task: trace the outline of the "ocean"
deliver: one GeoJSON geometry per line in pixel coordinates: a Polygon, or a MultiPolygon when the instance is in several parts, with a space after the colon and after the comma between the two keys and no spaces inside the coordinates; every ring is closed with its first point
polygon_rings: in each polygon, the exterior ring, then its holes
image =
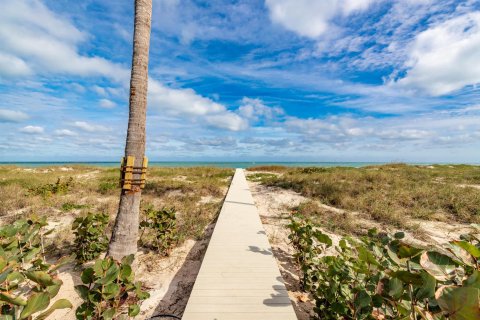
{"type": "MultiPolygon", "coordinates": [[[[212,167],[235,168],[247,168],[256,166],[273,165],[277,165],[291,167],[357,167],[386,164],[386,162],[192,162],[185,161],[179,162],[167,162],[151,161],[148,166],[159,167],[212,167]]],[[[90,166],[113,167],[119,166],[119,162],[0,162],[0,165],[11,165],[25,167],[65,166],[74,165],[90,166]]],[[[422,164],[426,165],[429,163],[414,163],[417,164],[422,164]]]]}

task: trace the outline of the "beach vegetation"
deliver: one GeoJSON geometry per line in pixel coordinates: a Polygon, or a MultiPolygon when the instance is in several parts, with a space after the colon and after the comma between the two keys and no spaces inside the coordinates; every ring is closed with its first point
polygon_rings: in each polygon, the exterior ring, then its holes
{"type": "Polygon", "coordinates": [[[43,198],[47,198],[53,195],[62,194],[66,194],[70,190],[73,183],[73,178],[71,177],[66,180],[67,181],[63,181],[59,177],[55,183],[50,183],[34,186],[29,188],[28,191],[29,194],[38,195],[42,196],[43,198]]]}
{"type": "Polygon", "coordinates": [[[156,210],[152,205],[147,205],[143,211],[143,220],[140,224],[141,231],[140,242],[142,246],[151,248],[162,254],[162,255],[169,256],[172,249],[176,244],[178,240],[178,235],[176,221],[176,212],[174,208],[164,208],[160,210],[156,210]]]}
{"type": "Polygon", "coordinates": [[[75,290],[84,302],[76,309],[76,315],[77,319],[116,319],[134,317],[140,313],[140,303],[149,297],[148,292],[144,291],[141,282],[135,280],[135,274],[131,266],[134,259],[133,254],[125,257],[119,262],[110,257],[96,260],[93,266],[84,269],[80,277],[82,284],[76,285],[75,290]]]}
{"type": "Polygon", "coordinates": [[[48,222],[43,218],[34,218],[30,219],[20,219],[11,224],[0,227],[0,313],[3,319],[34,319],[38,320],[46,318],[57,309],[72,308],[72,304],[66,299],[60,299],[51,304],[51,300],[56,297],[63,283],[57,276],[58,269],[71,261],[72,257],[65,257],[58,260],[53,264],[47,262],[45,258],[44,237],[52,231],[45,231],[48,222]]]}
{"type": "Polygon", "coordinates": [[[294,190],[306,197],[317,200],[324,204],[334,207],[366,214],[374,220],[394,225],[398,227],[405,227],[409,219],[430,219],[443,220],[452,219],[460,222],[475,223],[480,221],[480,167],[463,165],[451,166],[414,166],[402,164],[390,164],[392,165],[374,166],[358,168],[286,168],[282,174],[278,175],[259,176],[259,181],[267,186],[294,190]]]}
{"type": "Polygon", "coordinates": [[[72,202],[66,202],[62,204],[61,209],[63,211],[68,212],[73,210],[77,210],[86,208],[90,207],[88,205],[80,204],[76,204],[72,202]]]}
{"type": "Polygon", "coordinates": [[[330,237],[309,220],[297,216],[292,218],[288,227],[290,231],[289,239],[296,251],[295,258],[301,271],[301,284],[303,289],[310,294],[315,304],[314,311],[316,319],[463,319],[478,319],[480,315],[479,259],[480,255],[480,225],[474,225],[475,231],[445,245],[439,248],[426,248],[413,245],[405,241],[403,232],[398,232],[393,235],[382,234],[373,229],[369,231],[367,236],[359,238],[344,237],[335,245],[330,237]]]}
{"type": "Polygon", "coordinates": [[[109,219],[109,215],[105,213],[88,213],[88,215],[77,217],[72,224],[72,229],[75,236],[74,245],[74,251],[78,262],[81,263],[95,259],[102,253],[106,251],[108,244],[108,239],[106,235],[106,228],[108,225],[109,219]]]}

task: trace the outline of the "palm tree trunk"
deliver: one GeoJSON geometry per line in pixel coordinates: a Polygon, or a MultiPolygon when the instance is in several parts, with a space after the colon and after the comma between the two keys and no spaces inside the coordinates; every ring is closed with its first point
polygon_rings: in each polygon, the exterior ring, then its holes
{"type": "MultiPolygon", "coordinates": [[[[145,134],[146,120],[148,75],[149,47],[150,41],[152,6],[152,0],[135,0],[135,16],[133,44],[133,53],[130,86],[129,111],[129,118],[125,151],[125,156],[135,156],[135,167],[141,167],[145,153],[146,132],[145,134]]],[[[135,190],[122,190],[120,197],[119,207],[109,246],[107,255],[119,260],[126,255],[137,253],[137,242],[139,223],[139,215],[141,195],[141,191],[137,186],[132,186],[135,190]]],[[[134,174],[133,179],[140,179],[140,175],[134,174]]]]}

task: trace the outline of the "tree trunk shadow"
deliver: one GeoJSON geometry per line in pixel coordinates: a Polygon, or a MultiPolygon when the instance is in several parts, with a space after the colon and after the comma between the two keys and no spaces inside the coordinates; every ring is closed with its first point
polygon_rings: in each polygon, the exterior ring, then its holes
{"type": "MultiPolygon", "coordinates": [[[[153,318],[157,315],[163,314],[174,315],[181,318],[183,314],[200,268],[216,223],[216,218],[205,230],[200,241],[199,239],[189,252],[184,262],[173,278],[166,293],[160,302],[156,307],[152,317],[153,318]]],[[[155,319],[163,319],[157,317],[155,319]]]]}

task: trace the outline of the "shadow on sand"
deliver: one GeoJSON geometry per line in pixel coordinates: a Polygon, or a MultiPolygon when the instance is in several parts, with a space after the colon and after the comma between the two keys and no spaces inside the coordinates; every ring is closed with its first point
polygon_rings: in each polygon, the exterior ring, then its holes
{"type": "Polygon", "coordinates": [[[215,226],[216,220],[208,226],[202,236],[201,240],[198,240],[189,252],[183,264],[177,272],[171,282],[168,289],[163,298],[156,307],[152,317],[156,319],[168,319],[164,318],[155,317],[156,315],[165,314],[175,315],[177,317],[181,318],[183,314],[197,276],[212,234],[215,226]]]}
{"type": "MultiPolygon", "coordinates": [[[[287,252],[277,247],[272,249],[274,255],[277,260],[278,264],[281,266],[280,271],[285,285],[288,291],[293,292],[300,292],[302,291],[299,280],[300,275],[300,271],[296,265],[293,256],[287,252]]],[[[298,319],[309,319],[309,315],[313,307],[312,302],[308,301],[304,302],[296,299],[292,299],[292,304],[298,319]]]]}

